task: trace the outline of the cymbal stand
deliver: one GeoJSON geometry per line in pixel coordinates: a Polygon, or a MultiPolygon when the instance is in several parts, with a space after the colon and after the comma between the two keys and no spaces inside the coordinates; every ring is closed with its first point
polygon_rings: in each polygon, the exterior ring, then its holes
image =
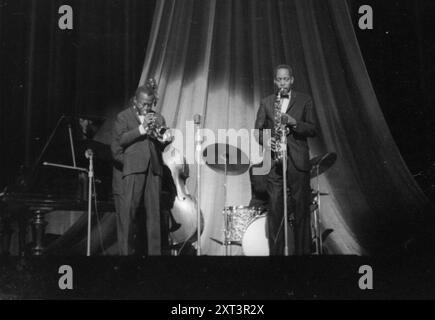
{"type": "Polygon", "coordinates": [[[194,121],[196,129],[195,142],[196,146],[195,151],[196,149],[196,164],[197,168],[196,172],[197,184],[197,208],[196,206],[197,214],[197,256],[201,256],[201,216],[200,212],[201,208],[201,195],[200,191],[201,187],[201,147],[202,139],[200,129],[200,117],[195,115],[195,121],[194,121]]]}
{"type": "Polygon", "coordinates": [[[227,200],[227,156],[225,156],[225,162],[224,166],[225,170],[224,171],[224,180],[225,178],[224,185],[224,240],[225,252],[225,256],[229,256],[229,246],[231,245],[230,232],[230,222],[231,218],[228,213],[227,204],[226,202],[227,200]]]}
{"type": "Polygon", "coordinates": [[[315,209],[313,212],[313,227],[314,231],[315,249],[315,254],[318,255],[324,254],[322,249],[323,247],[321,234],[320,229],[320,207],[321,203],[320,194],[320,182],[319,178],[320,170],[320,164],[319,162],[316,166],[316,185],[317,183],[316,192],[316,204],[315,209]]]}

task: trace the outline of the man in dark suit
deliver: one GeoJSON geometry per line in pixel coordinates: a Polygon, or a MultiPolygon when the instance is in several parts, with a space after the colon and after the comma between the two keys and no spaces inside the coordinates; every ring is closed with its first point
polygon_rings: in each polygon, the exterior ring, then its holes
{"type": "MultiPolygon", "coordinates": [[[[272,129],[272,137],[270,143],[272,147],[278,143],[274,137],[275,115],[275,108],[280,108],[281,117],[287,124],[287,181],[289,221],[293,229],[289,234],[294,238],[295,255],[311,254],[311,231],[309,206],[310,202],[310,165],[307,138],[316,136],[316,125],[312,99],[308,95],[292,90],[294,79],[292,66],[287,65],[280,65],[275,68],[274,74],[276,87],[282,98],[277,102],[277,95],[270,95],[262,100],[256,117],[255,128],[260,130],[260,144],[262,144],[262,129],[272,129]]],[[[271,169],[267,177],[266,187],[269,204],[268,227],[268,236],[271,255],[282,255],[284,251],[283,173],[281,160],[272,162],[271,169]]]]}
{"type": "Polygon", "coordinates": [[[166,126],[164,117],[159,114],[151,111],[155,101],[156,95],[152,88],[145,86],[141,86],[136,91],[135,96],[131,99],[128,108],[118,114],[114,126],[111,147],[115,164],[113,185],[116,204],[119,209],[118,220],[118,239],[121,255],[139,254],[146,253],[150,255],[161,255],[160,193],[163,168],[162,153],[167,137],[157,139],[148,125],[152,123],[157,126],[166,126]],[[146,224],[146,246],[135,240],[143,233],[145,226],[139,223],[145,219],[146,224]],[[146,212],[146,218],[143,212],[137,212],[142,201],[146,212]],[[141,251],[142,245],[145,250],[141,251]]]}

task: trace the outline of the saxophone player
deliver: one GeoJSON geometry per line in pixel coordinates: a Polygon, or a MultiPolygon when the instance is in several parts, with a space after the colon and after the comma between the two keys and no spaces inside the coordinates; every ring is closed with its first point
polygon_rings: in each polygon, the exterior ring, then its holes
{"type": "Polygon", "coordinates": [[[289,248],[294,248],[294,254],[301,255],[311,253],[311,232],[309,207],[310,203],[310,171],[309,152],[307,138],[316,136],[316,125],[312,98],[306,94],[293,90],[294,77],[292,67],[288,65],[278,65],[274,70],[274,83],[277,93],[263,99],[258,110],[255,123],[255,128],[260,130],[259,144],[263,145],[261,130],[266,129],[272,129],[271,141],[263,141],[270,144],[272,152],[272,167],[266,178],[262,180],[266,186],[268,206],[269,210],[268,219],[268,238],[271,255],[284,255],[284,224],[283,199],[284,195],[282,161],[279,156],[279,136],[278,131],[283,120],[286,124],[287,144],[287,182],[288,216],[291,220],[293,237],[289,237],[291,242],[294,238],[294,243],[289,244],[289,248]]]}
{"type": "Polygon", "coordinates": [[[170,137],[156,134],[156,128],[165,128],[165,119],[158,113],[151,110],[156,103],[156,96],[155,89],[148,85],[138,87],[134,96],[130,101],[126,109],[118,114],[113,128],[111,148],[113,157],[118,171],[113,180],[115,202],[117,207],[117,223],[119,251],[121,255],[128,255],[135,254],[162,255],[162,245],[160,211],[160,200],[161,182],[163,170],[162,151],[165,147],[165,143],[170,142],[170,137]],[[145,211],[139,210],[142,202],[145,211]]]}

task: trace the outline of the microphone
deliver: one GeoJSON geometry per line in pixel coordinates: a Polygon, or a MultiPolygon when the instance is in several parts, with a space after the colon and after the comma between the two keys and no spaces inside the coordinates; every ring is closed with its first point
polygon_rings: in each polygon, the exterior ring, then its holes
{"type": "Polygon", "coordinates": [[[199,125],[201,121],[201,115],[199,114],[195,114],[194,117],[194,124],[199,125]]]}
{"type": "Polygon", "coordinates": [[[195,114],[194,117],[194,123],[196,127],[196,130],[195,141],[197,144],[197,148],[199,148],[199,145],[202,141],[201,134],[200,130],[201,116],[200,114],[195,114]]]}
{"type": "Polygon", "coordinates": [[[92,149],[87,149],[85,152],[85,157],[88,159],[93,157],[93,153],[92,149]]]}
{"type": "Polygon", "coordinates": [[[280,94],[281,98],[289,98],[289,93],[287,89],[288,88],[281,88],[280,90],[280,94]]]}

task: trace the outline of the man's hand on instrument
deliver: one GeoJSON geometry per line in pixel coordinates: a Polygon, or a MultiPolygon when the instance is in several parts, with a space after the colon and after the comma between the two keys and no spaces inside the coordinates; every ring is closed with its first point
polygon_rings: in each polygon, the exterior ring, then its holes
{"type": "Polygon", "coordinates": [[[149,113],[145,115],[144,119],[144,123],[142,124],[147,125],[151,122],[154,121],[155,117],[155,115],[151,113],[149,113]]]}
{"type": "Polygon", "coordinates": [[[271,149],[276,150],[276,146],[279,144],[279,140],[278,143],[275,138],[272,137],[268,142],[268,146],[269,145],[271,149]]]}
{"type": "Polygon", "coordinates": [[[174,138],[174,137],[170,129],[169,129],[165,131],[165,133],[161,136],[163,137],[158,137],[157,140],[161,143],[165,143],[172,142],[174,138]]]}
{"type": "Polygon", "coordinates": [[[295,119],[289,115],[284,113],[282,113],[282,118],[284,118],[285,119],[287,124],[292,127],[294,127],[298,124],[297,123],[296,119],[295,119]]]}
{"type": "Polygon", "coordinates": [[[146,123],[145,124],[145,120],[143,123],[139,125],[139,130],[141,135],[143,135],[148,134],[148,127],[146,123]]]}

